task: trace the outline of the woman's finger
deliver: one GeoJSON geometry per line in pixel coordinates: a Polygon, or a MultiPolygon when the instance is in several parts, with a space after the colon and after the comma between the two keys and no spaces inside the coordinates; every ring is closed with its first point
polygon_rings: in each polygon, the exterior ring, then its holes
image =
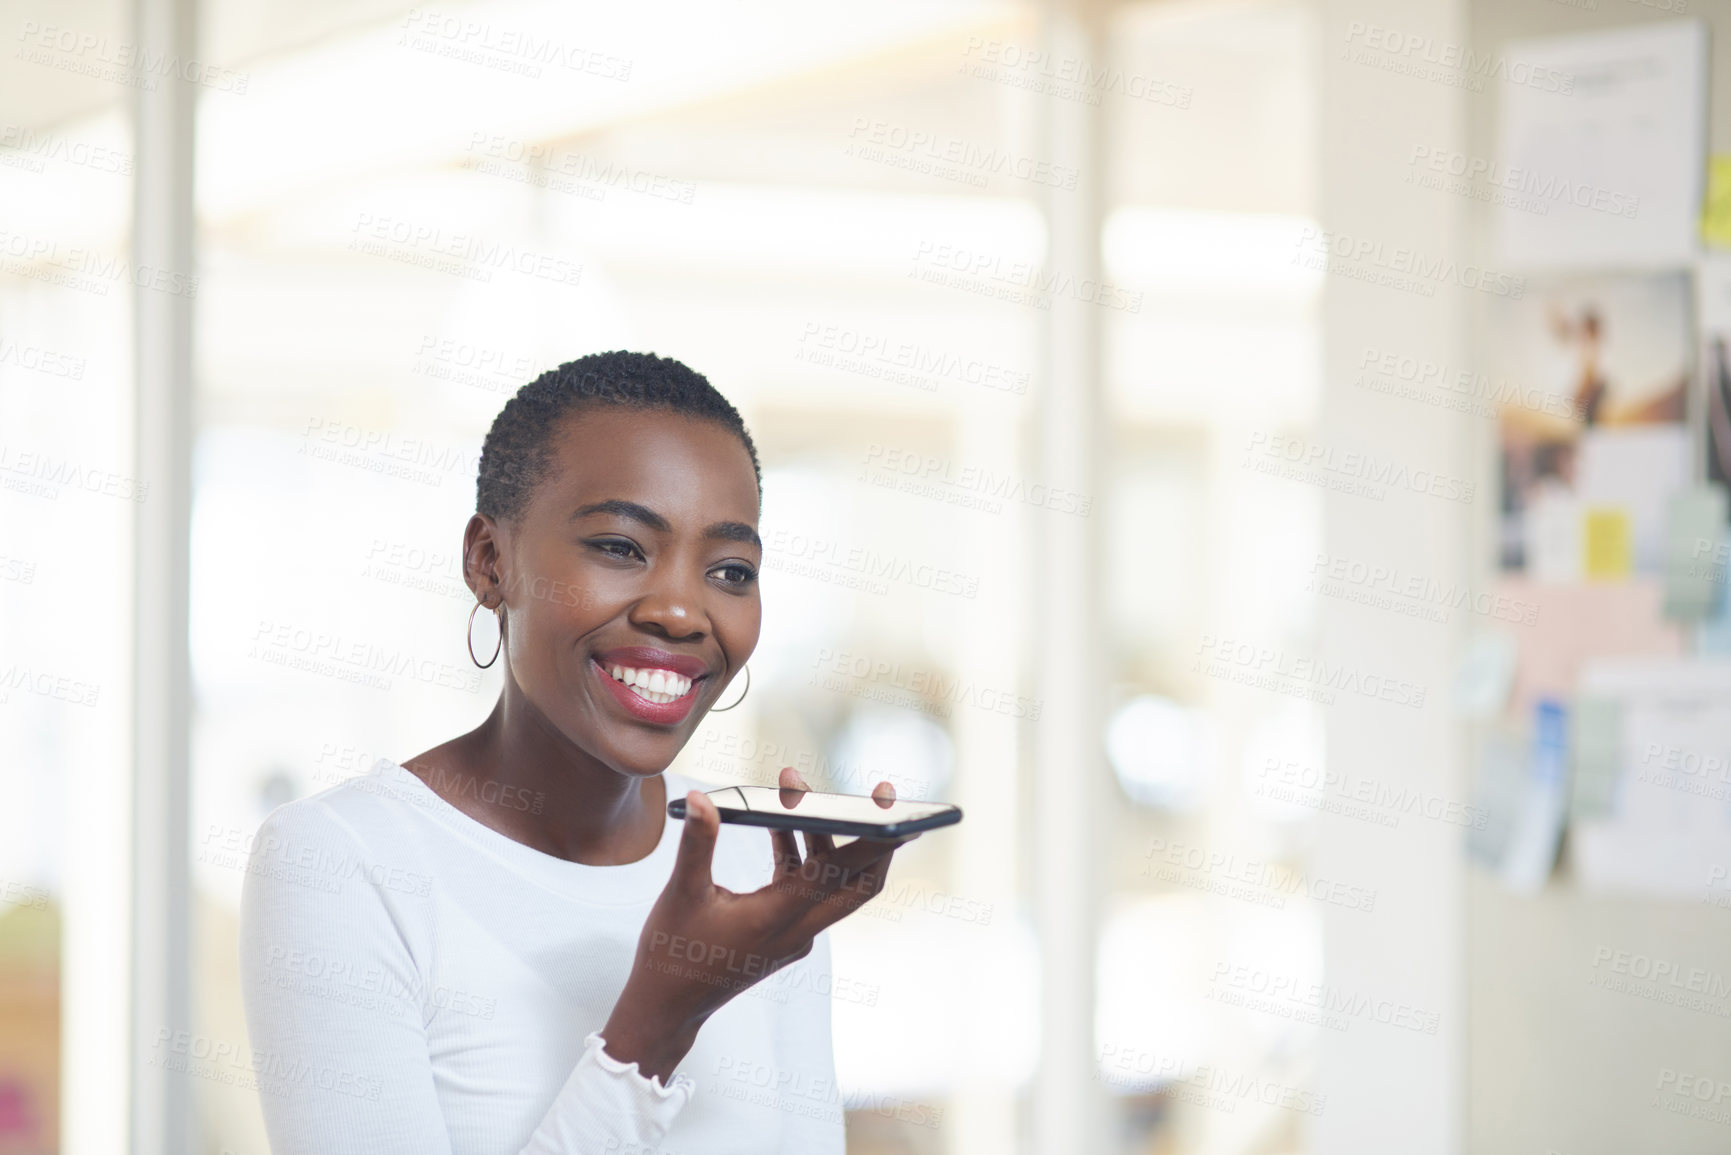
{"type": "MultiPolygon", "coordinates": [[[[807,858],[828,852],[834,848],[833,838],[828,835],[802,831],[804,839],[807,858]]],[[[783,767],[780,773],[780,786],[783,791],[809,791],[809,787],[801,775],[793,767],[783,767]]],[[[783,793],[783,806],[796,803],[797,799],[783,793]]]]}
{"type": "Polygon", "coordinates": [[[795,926],[794,933],[812,936],[857,910],[880,893],[885,885],[893,854],[893,849],[849,877],[845,882],[813,906],[795,926]]]}
{"type": "Polygon", "coordinates": [[[880,807],[887,808],[893,804],[896,799],[896,791],[892,783],[887,780],[882,780],[874,787],[871,793],[872,798],[880,807]]]}
{"type": "Polygon", "coordinates": [[[757,893],[773,892],[776,897],[762,899],[774,912],[769,916],[784,926],[794,925],[806,918],[812,909],[826,902],[839,891],[855,889],[863,885],[857,881],[860,873],[894,851],[896,843],[864,839],[857,839],[845,846],[820,855],[809,855],[795,870],[779,872],[772,882],[757,893]]]}
{"type": "Polygon", "coordinates": [[[772,829],[770,832],[777,875],[783,875],[798,870],[801,864],[801,859],[797,844],[792,831],[783,829],[772,829]]]}
{"type": "Polygon", "coordinates": [[[783,767],[779,773],[778,783],[781,793],[780,802],[786,808],[796,808],[800,800],[799,795],[810,789],[801,775],[793,767],[783,767]]]}

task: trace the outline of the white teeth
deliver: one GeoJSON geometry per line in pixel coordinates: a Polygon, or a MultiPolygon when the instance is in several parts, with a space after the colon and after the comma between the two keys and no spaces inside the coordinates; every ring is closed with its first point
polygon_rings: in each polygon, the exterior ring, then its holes
{"type": "Polygon", "coordinates": [[[691,690],[692,680],[673,671],[662,669],[638,669],[616,665],[609,668],[610,676],[631,688],[637,695],[655,704],[667,704],[685,696],[691,690]]]}

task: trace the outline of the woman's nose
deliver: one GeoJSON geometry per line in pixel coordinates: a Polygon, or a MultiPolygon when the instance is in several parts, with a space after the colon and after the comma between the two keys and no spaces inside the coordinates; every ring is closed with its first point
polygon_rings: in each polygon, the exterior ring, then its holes
{"type": "Polygon", "coordinates": [[[669,574],[658,578],[653,578],[633,607],[629,617],[634,624],[675,640],[702,636],[708,629],[707,617],[701,606],[701,591],[692,584],[669,574]]]}

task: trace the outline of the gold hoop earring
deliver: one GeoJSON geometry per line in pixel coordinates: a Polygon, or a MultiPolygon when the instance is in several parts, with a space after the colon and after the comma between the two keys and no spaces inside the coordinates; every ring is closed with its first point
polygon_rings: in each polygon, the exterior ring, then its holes
{"type": "MultiPolygon", "coordinates": [[[[486,669],[496,662],[502,649],[503,637],[503,627],[501,621],[498,641],[494,653],[487,663],[481,663],[475,654],[473,643],[473,625],[476,613],[484,606],[484,602],[477,601],[469,616],[466,639],[471,660],[478,668],[486,669]]],[[[496,617],[499,611],[495,610],[496,617]]]]}
{"type": "Polygon", "coordinates": [[[740,696],[741,697],[728,707],[712,707],[709,713],[724,712],[736,708],[744,699],[749,690],[751,682],[749,670],[749,666],[742,668],[745,675],[745,689],[740,696]]]}

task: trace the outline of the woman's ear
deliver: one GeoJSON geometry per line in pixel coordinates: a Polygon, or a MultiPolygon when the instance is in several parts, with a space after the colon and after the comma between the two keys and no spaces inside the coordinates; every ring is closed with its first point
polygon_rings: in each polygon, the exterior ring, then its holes
{"type": "Polygon", "coordinates": [[[504,599],[510,587],[502,530],[492,518],[477,513],[470,518],[464,532],[463,575],[465,582],[479,601],[489,609],[497,607],[504,599]]]}

